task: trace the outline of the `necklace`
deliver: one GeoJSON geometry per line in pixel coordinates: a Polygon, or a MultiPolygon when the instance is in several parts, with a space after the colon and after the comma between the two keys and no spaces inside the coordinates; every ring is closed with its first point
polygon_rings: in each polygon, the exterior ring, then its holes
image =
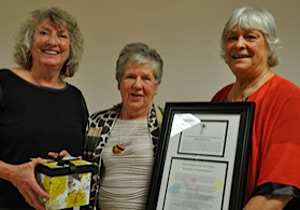
{"type": "MultiPolygon", "coordinates": [[[[123,140],[122,141],[119,134],[121,129],[120,130],[120,125],[119,123],[116,127],[117,129],[117,133],[119,142],[114,145],[113,144],[112,151],[114,154],[118,154],[126,150],[125,142],[126,143],[129,139],[131,135],[132,137],[133,132],[136,131],[137,127],[141,124],[137,123],[131,128],[131,129],[128,133],[128,135],[124,136],[123,140]]],[[[126,125],[126,123],[128,122],[124,121],[126,125]]]]}
{"type": "Polygon", "coordinates": [[[231,94],[231,98],[230,100],[227,96],[227,101],[230,102],[243,102],[247,101],[247,100],[260,86],[264,84],[265,80],[266,79],[268,74],[269,74],[269,71],[267,71],[258,81],[254,86],[250,88],[247,94],[240,99],[237,99],[240,97],[236,97],[234,93],[231,94]]]}

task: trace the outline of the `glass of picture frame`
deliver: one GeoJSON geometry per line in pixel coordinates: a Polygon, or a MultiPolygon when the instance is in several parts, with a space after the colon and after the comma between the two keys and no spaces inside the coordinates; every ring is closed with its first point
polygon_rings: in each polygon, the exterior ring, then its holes
{"type": "Polygon", "coordinates": [[[255,104],[253,103],[220,103],[198,102],[167,102],[165,107],[164,114],[153,170],[146,207],[147,210],[177,210],[181,209],[188,210],[204,209],[209,210],[238,209],[242,209],[244,203],[244,199],[247,171],[249,151],[250,151],[252,126],[255,104]]]}

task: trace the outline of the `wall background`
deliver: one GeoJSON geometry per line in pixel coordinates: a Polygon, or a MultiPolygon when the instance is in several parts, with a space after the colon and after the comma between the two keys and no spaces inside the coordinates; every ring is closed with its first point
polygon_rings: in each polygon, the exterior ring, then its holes
{"type": "Polygon", "coordinates": [[[0,0],[0,26],[1,30],[0,49],[0,68],[8,68],[15,67],[12,57],[13,52],[14,36],[29,12],[37,8],[52,6],[57,6],[70,12],[77,20],[84,36],[85,42],[85,51],[79,70],[74,78],[68,79],[69,83],[76,85],[84,93],[90,113],[102,109],[108,108],[120,101],[120,96],[114,76],[115,70],[115,63],[119,53],[125,44],[138,41],[146,43],[160,53],[165,63],[163,80],[155,100],[159,105],[164,106],[166,101],[209,101],[215,92],[228,83],[233,82],[234,78],[226,64],[219,56],[220,50],[219,46],[221,33],[224,25],[233,10],[241,6],[262,6],[267,8],[273,15],[277,21],[278,33],[285,45],[285,51],[281,57],[279,65],[272,70],[300,86],[300,76],[299,72],[300,60],[300,0],[254,0],[250,2],[245,0],[213,0],[209,1],[203,0],[53,0],[49,1],[37,0],[0,0]]]}

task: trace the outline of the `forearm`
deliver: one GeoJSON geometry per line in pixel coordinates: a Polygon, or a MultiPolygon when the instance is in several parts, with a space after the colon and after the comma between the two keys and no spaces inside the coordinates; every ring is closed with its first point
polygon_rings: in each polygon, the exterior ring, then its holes
{"type": "Polygon", "coordinates": [[[262,195],[258,195],[251,198],[246,205],[243,210],[255,210],[259,209],[270,210],[282,210],[292,198],[292,196],[274,196],[262,195]]]}
{"type": "Polygon", "coordinates": [[[3,180],[11,181],[11,177],[13,176],[14,166],[10,164],[4,162],[0,160],[0,178],[5,179],[3,180]]]}
{"type": "Polygon", "coordinates": [[[28,204],[35,208],[36,209],[45,209],[41,203],[40,200],[41,197],[48,199],[49,195],[40,187],[35,178],[34,171],[36,166],[46,161],[40,158],[38,158],[34,160],[29,162],[17,165],[13,165],[0,161],[0,178],[4,179],[10,182],[17,188],[24,198],[28,204]]]}

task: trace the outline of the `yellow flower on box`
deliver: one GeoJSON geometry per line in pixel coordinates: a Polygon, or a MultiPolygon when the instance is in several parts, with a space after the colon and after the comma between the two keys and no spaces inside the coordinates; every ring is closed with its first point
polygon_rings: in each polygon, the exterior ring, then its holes
{"type": "Polygon", "coordinates": [[[86,198],[85,200],[86,194],[87,193],[85,193],[80,189],[78,189],[78,191],[75,190],[70,193],[69,194],[67,198],[65,200],[66,204],[67,202],[66,208],[68,208],[76,206],[84,205],[86,202],[86,198]]]}
{"type": "Polygon", "coordinates": [[[66,189],[66,182],[67,178],[66,176],[56,177],[51,177],[45,176],[44,181],[44,187],[46,191],[47,191],[50,196],[49,202],[50,201],[55,199],[61,194],[63,194],[66,189]]]}

